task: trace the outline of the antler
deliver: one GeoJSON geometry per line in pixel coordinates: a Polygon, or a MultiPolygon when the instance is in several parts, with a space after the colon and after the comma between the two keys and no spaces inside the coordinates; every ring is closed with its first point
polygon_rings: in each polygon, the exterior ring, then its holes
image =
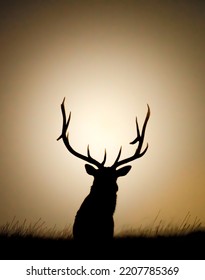
{"type": "Polygon", "coordinates": [[[91,157],[89,149],[89,145],[88,144],[87,151],[87,155],[89,156],[85,156],[75,151],[71,146],[69,142],[69,133],[66,134],[70,121],[71,117],[71,111],[70,113],[67,122],[66,119],[66,115],[64,103],[65,101],[65,97],[61,105],[61,108],[63,119],[62,133],[61,134],[57,139],[57,141],[61,139],[62,138],[65,145],[69,152],[73,154],[75,156],[92,164],[98,167],[99,168],[103,166],[104,166],[106,159],[106,149],[105,151],[104,158],[102,162],[103,163],[98,162],[98,161],[91,157]]]}
{"type": "Polygon", "coordinates": [[[147,123],[150,116],[150,109],[148,103],[147,105],[148,109],[146,117],[143,126],[141,135],[140,132],[138,124],[137,117],[136,118],[136,123],[137,137],[129,144],[134,144],[138,142],[138,146],[133,156],[130,157],[119,161],[120,155],[121,155],[122,147],[120,149],[117,157],[112,167],[115,168],[119,167],[121,165],[125,164],[143,156],[146,152],[148,148],[148,143],[147,145],[143,152],[141,152],[141,149],[143,144],[145,133],[147,123]]]}

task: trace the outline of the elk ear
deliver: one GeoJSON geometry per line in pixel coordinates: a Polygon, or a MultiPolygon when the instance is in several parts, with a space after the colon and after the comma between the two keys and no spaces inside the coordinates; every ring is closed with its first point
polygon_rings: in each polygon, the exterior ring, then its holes
{"type": "Polygon", "coordinates": [[[126,166],[121,168],[117,170],[116,169],[117,175],[117,177],[125,176],[130,170],[131,168],[130,164],[129,166],[126,166]]]}
{"type": "Polygon", "coordinates": [[[95,175],[97,170],[91,165],[87,164],[85,164],[85,168],[87,173],[90,175],[96,176],[95,175]]]}

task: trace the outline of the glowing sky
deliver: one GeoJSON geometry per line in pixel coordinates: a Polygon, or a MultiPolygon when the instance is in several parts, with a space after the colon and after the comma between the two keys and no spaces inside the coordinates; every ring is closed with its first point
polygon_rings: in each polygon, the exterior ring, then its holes
{"type": "Polygon", "coordinates": [[[62,228],[66,225],[72,225],[75,214],[84,198],[89,192],[93,180],[85,171],[84,162],[68,153],[62,142],[55,141],[61,132],[62,122],[60,104],[65,96],[67,114],[72,110],[72,117],[70,127],[70,142],[75,149],[84,154],[89,143],[91,155],[101,162],[106,147],[107,153],[107,166],[113,163],[122,144],[122,158],[132,155],[136,148],[128,144],[136,137],[135,122],[136,115],[141,128],[147,111],[147,102],[151,109],[151,116],[147,126],[144,146],[149,142],[149,148],[145,156],[132,163],[132,169],[128,175],[118,180],[119,189],[117,206],[115,214],[116,231],[125,228],[151,225],[160,210],[160,218],[169,223],[179,223],[189,211],[192,222],[197,215],[203,223],[205,219],[205,134],[204,125],[205,109],[204,77],[205,23],[205,1],[38,1],[5,1],[0,7],[0,38],[1,42],[0,65],[1,72],[0,97],[1,128],[0,147],[0,224],[10,221],[15,216],[20,220],[36,221],[41,217],[48,226],[62,228]]]}

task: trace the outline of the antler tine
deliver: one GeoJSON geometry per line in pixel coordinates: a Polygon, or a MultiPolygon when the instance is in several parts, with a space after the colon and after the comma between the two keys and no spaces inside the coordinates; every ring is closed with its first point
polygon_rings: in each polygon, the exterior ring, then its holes
{"type": "Polygon", "coordinates": [[[66,119],[66,115],[64,103],[65,99],[64,97],[62,104],[61,103],[61,108],[63,119],[62,133],[61,134],[57,139],[57,141],[61,139],[62,138],[65,145],[69,152],[73,154],[75,156],[92,164],[98,167],[99,169],[102,165],[99,162],[90,156],[89,145],[88,146],[87,151],[88,157],[81,154],[75,151],[71,146],[69,142],[69,134],[68,132],[66,136],[66,132],[68,128],[70,122],[71,116],[71,111],[70,113],[67,122],[66,119]]]}
{"type": "Polygon", "coordinates": [[[138,140],[139,142],[140,136],[140,132],[138,123],[137,118],[136,116],[136,123],[137,137],[131,142],[129,143],[131,144],[135,144],[138,140]]]}
{"type": "Polygon", "coordinates": [[[139,153],[141,149],[143,144],[145,133],[147,123],[150,116],[150,108],[148,104],[147,105],[148,109],[147,113],[143,126],[141,136],[140,133],[139,128],[137,120],[137,117],[136,119],[137,133],[137,137],[131,142],[130,143],[130,144],[134,144],[138,142],[139,140],[139,144],[137,149],[139,153]]]}
{"type": "Polygon", "coordinates": [[[89,147],[89,144],[87,147],[87,152],[88,158],[91,158],[89,147]]]}
{"type": "Polygon", "coordinates": [[[122,147],[121,145],[119,152],[118,151],[118,155],[113,165],[111,166],[114,168],[118,166],[116,166],[121,155],[122,147]]]}
{"type": "MultiPolygon", "coordinates": [[[[104,166],[106,159],[106,151],[105,149],[104,157],[102,163],[99,164],[102,166],[104,166]]],[[[93,159],[90,154],[89,146],[88,144],[87,149],[88,158],[93,159]]]]}
{"type": "Polygon", "coordinates": [[[66,134],[66,131],[69,125],[69,124],[71,117],[71,111],[69,114],[68,121],[66,121],[66,114],[64,104],[65,100],[65,96],[61,105],[61,109],[63,118],[62,133],[61,134],[57,139],[57,141],[61,139],[62,137],[63,139],[63,134],[66,134]]]}
{"type": "Polygon", "coordinates": [[[106,148],[105,150],[104,157],[102,162],[101,164],[103,167],[106,161],[106,148]]]}
{"type": "Polygon", "coordinates": [[[137,137],[129,144],[134,144],[138,142],[138,146],[133,156],[130,157],[120,161],[118,161],[120,157],[121,152],[121,148],[115,163],[113,165],[113,167],[117,168],[118,167],[121,165],[125,164],[143,156],[146,152],[148,148],[148,143],[147,145],[143,152],[141,152],[141,150],[143,143],[145,134],[146,126],[150,116],[150,108],[148,104],[147,105],[148,109],[147,114],[142,128],[142,132],[140,135],[140,132],[138,122],[136,117],[136,123],[137,137]]]}

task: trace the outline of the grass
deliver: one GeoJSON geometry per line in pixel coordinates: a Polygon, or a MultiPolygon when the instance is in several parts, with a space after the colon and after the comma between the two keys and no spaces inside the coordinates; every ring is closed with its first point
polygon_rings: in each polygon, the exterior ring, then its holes
{"type": "Polygon", "coordinates": [[[44,221],[40,218],[34,223],[28,223],[26,219],[21,223],[14,217],[12,221],[10,223],[8,222],[2,226],[0,228],[0,237],[9,237],[7,238],[16,237],[23,237],[43,238],[62,239],[60,238],[68,239],[72,238],[72,231],[70,227],[66,227],[62,230],[57,230],[55,224],[53,228],[48,228],[46,225],[45,221],[44,221]]]}
{"type": "Polygon", "coordinates": [[[179,221],[175,226],[172,222],[168,223],[161,219],[159,221],[159,217],[160,211],[159,211],[153,222],[150,226],[144,228],[141,224],[137,230],[132,228],[121,231],[118,235],[122,237],[126,236],[130,237],[131,236],[142,236],[146,237],[167,236],[179,236],[186,235],[190,233],[203,230],[203,226],[201,221],[197,216],[192,222],[191,219],[191,215],[189,211],[180,223],[179,221]]]}
{"type": "Polygon", "coordinates": [[[40,219],[33,224],[29,223],[25,220],[21,223],[14,217],[12,221],[0,227],[0,259],[205,259],[205,229],[200,221],[197,217],[191,223],[191,216],[188,212],[184,219],[176,227],[171,224],[166,224],[163,220],[159,220],[159,214],[155,219],[149,228],[142,228],[142,226],[137,230],[131,229],[123,231],[116,235],[111,242],[103,243],[103,240],[94,243],[89,242],[83,243],[76,242],[72,237],[72,232],[70,226],[66,227],[62,230],[57,230],[55,225],[53,228],[47,228],[45,222],[40,219]]]}

